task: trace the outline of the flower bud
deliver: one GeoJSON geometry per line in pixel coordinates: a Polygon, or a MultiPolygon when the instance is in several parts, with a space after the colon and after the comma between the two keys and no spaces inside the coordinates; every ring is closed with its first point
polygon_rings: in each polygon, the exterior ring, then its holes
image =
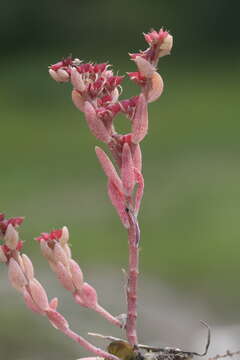
{"type": "Polygon", "coordinates": [[[62,81],[58,73],[56,73],[58,72],[50,68],[49,71],[50,76],[52,77],[55,81],[60,82],[62,81]]]}
{"type": "Polygon", "coordinates": [[[69,241],[69,232],[67,227],[65,225],[62,229],[62,234],[60,238],[59,239],[60,244],[63,246],[65,244],[69,241]]]}
{"type": "Polygon", "coordinates": [[[19,239],[19,237],[18,232],[17,232],[12,224],[9,224],[6,231],[4,238],[5,243],[8,247],[9,249],[14,250],[16,249],[19,239]]]}
{"type": "Polygon", "coordinates": [[[159,53],[159,57],[162,57],[166,55],[169,55],[173,45],[173,39],[172,35],[168,34],[163,40],[162,44],[161,44],[159,53]]]}
{"type": "Polygon", "coordinates": [[[61,82],[68,82],[69,80],[69,76],[68,72],[62,69],[58,69],[60,70],[57,70],[57,74],[60,79],[61,82]]]}
{"type": "Polygon", "coordinates": [[[50,261],[54,261],[54,256],[53,251],[48,245],[47,241],[46,241],[43,239],[40,240],[40,245],[43,256],[47,258],[50,261]]]}
{"type": "Polygon", "coordinates": [[[71,71],[71,82],[74,88],[79,91],[82,92],[85,90],[85,85],[82,76],[77,70],[77,69],[73,67],[71,71]]]}

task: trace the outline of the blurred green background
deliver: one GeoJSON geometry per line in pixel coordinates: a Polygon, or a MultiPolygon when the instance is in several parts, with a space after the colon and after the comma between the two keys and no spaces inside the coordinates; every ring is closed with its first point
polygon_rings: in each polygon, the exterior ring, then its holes
{"type": "MultiPolygon", "coordinates": [[[[1,134],[1,210],[9,216],[24,215],[26,219],[20,233],[25,241],[25,251],[30,254],[38,267],[37,277],[50,288],[50,294],[61,296],[68,309],[63,313],[76,321],[83,335],[89,330],[101,331],[102,322],[94,329],[97,316],[71,305],[70,296],[58,287],[40,256],[38,246],[32,239],[40,233],[65,225],[69,226],[74,256],[82,265],[87,279],[92,281],[100,293],[106,287],[119,289],[122,294],[121,268],[127,266],[127,248],[126,235],[107,197],[106,181],[94,153],[95,139],[90,135],[81,113],[76,110],[71,102],[69,85],[56,84],[47,74],[47,66],[70,54],[86,61],[109,61],[120,74],[134,70],[134,64],[128,59],[128,53],[147,48],[141,33],[164,26],[172,32],[175,42],[171,56],[160,59],[159,70],[165,81],[165,90],[160,100],[150,106],[150,125],[149,134],[142,144],[146,190],[139,219],[142,231],[141,271],[144,275],[140,285],[142,304],[146,293],[145,286],[151,279],[157,288],[161,283],[174,290],[174,294],[205,303],[215,322],[240,323],[240,289],[239,285],[240,263],[240,167],[239,80],[240,76],[239,19],[240,4],[236,1],[206,0],[199,2],[187,0],[77,1],[10,1],[0,3],[1,75],[0,88],[1,134]],[[111,272],[120,276],[107,279],[111,272]],[[106,278],[100,280],[101,271],[106,278]]],[[[1,359],[75,359],[85,353],[52,329],[46,322],[26,310],[21,299],[7,283],[5,270],[1,267],[2,304],[0,314],[2,326],[0,330],[1,359]]],[[[135,94],[137,88],[126,79],[123,84],[125,97],[135,94]]],[[[124,307],[117,309],[114,301],[104,296],[113,312],[124,311],[124,307]]],[[[127,129],[124,118],[118,118],[120,129],[127,129]]],[[[141,341],[145,342],[143,325],[141,331],[141,341]]],[[[156,303],[161,309],[161,302],[155,298],[156,303]]]]}

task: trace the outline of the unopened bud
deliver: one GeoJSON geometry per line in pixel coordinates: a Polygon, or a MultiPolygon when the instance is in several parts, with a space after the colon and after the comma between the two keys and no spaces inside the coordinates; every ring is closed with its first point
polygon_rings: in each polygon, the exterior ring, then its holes
{"type": "Polygon", "coordinates": [[[85,90],[85,85],[82,76],[77,70],[77,69],[73,67],[71,71],[71,82],[74,88],[79,91],[82,92],[85,90]]]}
{"type": "Polygon", "coordinates": [[[65,225],[62,229],[62,234],[60,238],[59,239],[60,244],[63,246],[65,244],[69,241],[69,232],[67,227],[65,225]]]}
{"type": "Polygon", "coordinates": [[[40,240],[40,245],[43,256],[47,258],[50,261],[54,261],[54,256],[53,251],[48,245],[47,241],[46,241],[43,239],[40,240]]]}
{"type": "Polygon", "coordinates": [[[72,93],[72,100],[76,108],[83,112],[84,112],[84,105],[85,101],[79,92],[75,90],[73,90],[72,93]]]}
{"type": "Polygon", "coordinates": [[[57,71],[54,70],[50,68],[49,71],[50,76],[55,80],[55,81],[60,82],[62,81],[60,77],[57,72],[57,71]]]}
{"type": "Polygon", "coordinates": [[[160,47],[159,57],[162,57],[166,55],[169,55],[173,45],[173,39],[172,35],[168,34],[164,39],[160,47]]]}
{"type": "Polygon", "coordinates": [[[19,239],[19,237],[18,232],[17,232],[12,224],[9,224],[6,231],[4,238],[5,244],[10,248],[8,249],[14,250],[16,249],[19,239]]]}
{"type": "Polygon", "coordinates": [[[57,73],[59,77],[61,82],[65,82],[69,81],[69,76],[68,72],[62,69],[58,69],[60,70],[57,70],[57,73]]]}

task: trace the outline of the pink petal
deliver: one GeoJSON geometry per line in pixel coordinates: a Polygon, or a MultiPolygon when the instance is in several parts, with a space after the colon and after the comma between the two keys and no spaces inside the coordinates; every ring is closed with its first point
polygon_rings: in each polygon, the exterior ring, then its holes
{"type": "Polygon", "coordinates": [[[85,90],[85,85],[82,76],[77,70],[76,68],[72,68],[71,73],[71,82],[74,88],[79,91],[82,92],[85,90]]]}
{"type": "Polygon", "coordinates": [[[10,223],[7,227],[7,229],[4,237],[4,241],[6,245],[7,245],[9,249],[14,250],[17,248],[18,240],[19,242],[19,237],[18,233],[15,229],[13,225],[10,223]]]}

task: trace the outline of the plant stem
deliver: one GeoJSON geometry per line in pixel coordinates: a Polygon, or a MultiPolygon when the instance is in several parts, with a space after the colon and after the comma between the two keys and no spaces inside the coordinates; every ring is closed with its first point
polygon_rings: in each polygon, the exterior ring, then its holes
{"type": "Polygon", "coordinates": [[[91,352],[100,357],[111,360],[119,360],[119,358],[101,349],[96,347],[70,329],[69,328],[65,330],[64,330],[59,329],[67,336],[73,340],[78,343],[82,346],[87,350],[91,352]]]}
{"type": "Polygon", "coordinates": [[[114,325],[118,326],[118,327],[122,328],[122,326],[123,326],[121,321],[112,315],[106,310],[101,306],[98,303],[97,306],[93,309],[97,312],[107,320],[114,325]]]}
{"type": "Polygon", "coordinates": [[[137,313],[137,283],[139,272],[138,268],[139,264],[139,247],[140,233],[138,223],[133,213],[129,209],[130,227],[128,231],[129,255],[129,269],[128,273],[127,296],[127,307],[128,305],[126,328],[127,338],[130,344],[137,345],[138,343],[136,327],[137,313]]]}

